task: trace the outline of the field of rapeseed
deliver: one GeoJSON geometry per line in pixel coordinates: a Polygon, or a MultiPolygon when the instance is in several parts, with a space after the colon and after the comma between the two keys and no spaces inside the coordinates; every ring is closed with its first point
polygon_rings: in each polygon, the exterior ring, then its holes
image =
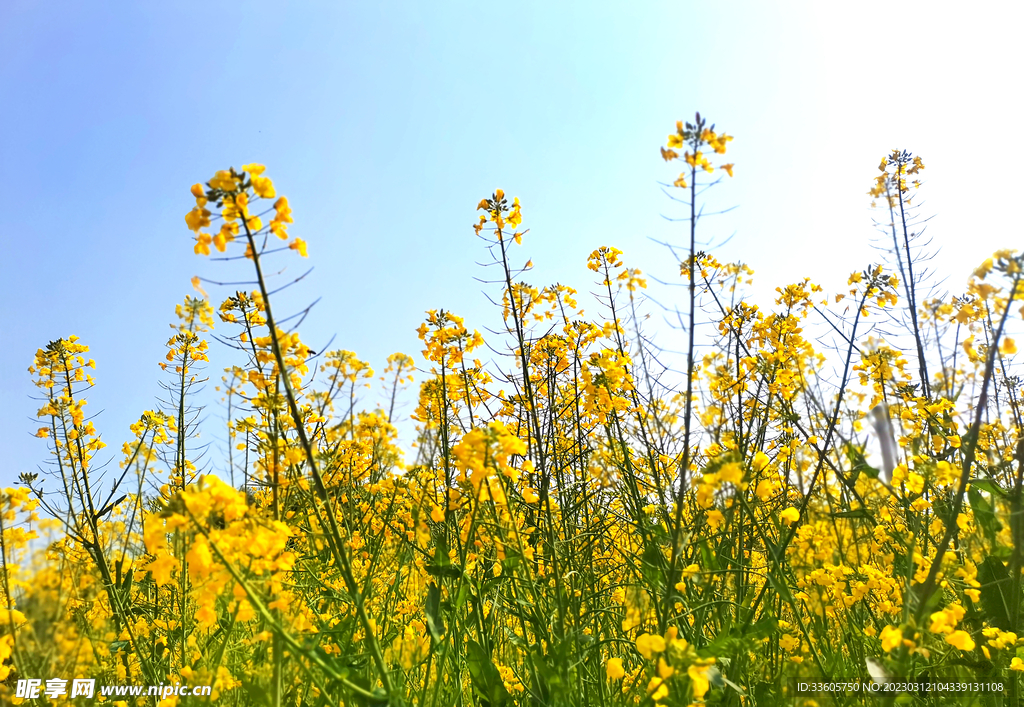
{"type": "Polygon", "coordinates": [[[597,247],[588,260],[605,316],[585,319],[569,286],[538,287],[522,280],[523,207],[499,189],[479,202],[475,233],[490,258],[496,313],[487,340],[450,311],[430,310],[420,328],[424,365],[401,353],[390,356],[382,379],[392,402],[417,381],[417,445],[402,454],[391,409],[360,410],[356,395],[376,374],[348,350],[313,353],[274,305],[267,274],[275,259],[307,257],[307,242],[288,233],[294,215],[260,164],[223,171],[191,189],[194,205],[185,218],[197,255],[232,254],[250,260],[258,286],[211,304],[204,295],[180,303],[163,366],[168,399],[134,423],[118,467],[94,473],[108,452],[84,409],[95,363],[74,335],[45,344],[30,367],[41,397],[37,435],[50,452],[49,473],[22,475],[22,487],[0,492],[0,703],[7,704],[233,705],[526,706],[870,704],[1017,704],[1024,661],[1021,570],[1024,563],[1024,415],[1010,329],[1024,316],[1024,256],[1003,250],[981,263],[959,297],[928,298],[918,271],[921,255],[911,201],[923,160],[898,150],[883,159],[870,190],[890,245],[885,263],[853,273],[844,292],[826,292],[808,280],[782,287],[770,312],[742,300],[753,272],[696,249],[702,191],[734,167],[722,158],[732,138],[697,117],[670,135],[661,156],[683,167],[673,186],[689,211],[689,239],[680,268],[686,349],[676,382],[638,325],[637,307],[646,280],[614,247],[597,247]],[[224,372],[232,479],[201,473],[195,386],[206,376],[215,321],[218,341],[243,353],[247,363],[224,372]],[[211,695],[72,696],[72,677],[107,685],[211,685],[211,695]],[[957,693],[934,689],[866,694],[868,678],[975,686],[957,693]],[[830,328],[838,377],[826,373],[826,356],[804,331],[812,320],[830,328]],[[839,696],[798,686],[826,682],[859,686],[839,696]],[[870,435],[882,441],[879,469],[864,456],[870,435]],[[710,347],[695,334],[701,321],[715,325],[710,347]],[[26,680],[43,678],[37,697],[27,692],[26,680]]]}

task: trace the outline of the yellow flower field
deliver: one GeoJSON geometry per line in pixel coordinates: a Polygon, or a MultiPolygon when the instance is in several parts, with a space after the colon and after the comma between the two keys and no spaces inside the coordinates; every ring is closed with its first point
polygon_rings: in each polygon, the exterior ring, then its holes
{"type": "Polygon", "coordinates": [[[358,393],[379,377],[347,350],[313,353],[275,304],[268,273],[284,259],[316,256],[316,244],[291,235],[292,209],[259,163],[222,171],[192,187],[187,221],[196,255],[248,258],[258,286],[208,299],[205,293],[179,303],[162,367],[167,399],[139,417],[119,454],[107,449],[84,408],[96,365],[75,335],[49,342],[37,351],[30,369],[40,395],[37,434],[48,473],[22,475],[20,487],[0,491],[0,704],[283,705],[471,706],[1017,704],[1024,661],[1024,408],[1013,331],[1024,316],[1024,255],[1006,249],[983,261],[959,296],[934,298],[921,283],[912,200],[924,163],[901,150],[884,157],[869,192],[893,242],[885,262],[853,273],[843,292],[828,292],[808,279],[781,287],[770,311],[742,299],[753,272],[697,249],[702,192],[722,176],[743,173],[723,157],[732,139],[698,115],[669,134],[660,156],[682,169],[668,178],[690,215],[677,292],[687,347],[673,371],[641,329],[638,311],[647,282],[616,247],[596,245],[586,264],[604,310],[600,318],[585,318],[572,287],[524,282],[525,206],[499,189],[479,201],[473,229],[488,262],[495,317],[474,329],[453,311],[429,310],[421,327],[422,363],[396,352],[380,376],[391,409],[359,409],[358,393]],[[246,363],[221,368],[233,480],[199,473],[212,451],[195,440],[201,416],[192,396],[228,346],[246,363]],[[95,680],[96,685],[211,686],[208,696],[46,694],[47,678],[95,680]],[[415,447],[398,448],[394,401],[417,391],[415,447]],[[837,348],[831,354],[807,332],[811,323],[826,325],[837,348]],[[880,469],[869,464],[864,444],[877,436],[883,448],[880,469]],[[888,679],[932,686],[873,694],[888,679]],[[43,679],[37,697],[26,692],[29,679],[43,679]],[[832,683],[828,690],[803,690],[799,684],[832,683]]]}

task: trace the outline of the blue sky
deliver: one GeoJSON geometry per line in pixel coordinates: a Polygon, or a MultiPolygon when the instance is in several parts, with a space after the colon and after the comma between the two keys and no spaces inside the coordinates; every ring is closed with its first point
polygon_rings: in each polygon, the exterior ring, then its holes
{"type": "MultiPolygon", "coordinates": [[[[519,253],[537,264],[530,281],[590,288],[585,256],[598,245],[615,245],[631,265],[668,280],[676,270],[655,239],[682,242],[683,227],[662,218],[677,212],[657,184],[675,176],[657,153],[675,122],[701,112],[735,137],[729,155],[737,174],[711,194],[711,205],[739,208],[707,223],[706,237],[731,238],[719,259],[743,259],[758,272],[754,297],[764,301],[775,287],[809,275],[834,291],[851,271],[875,261],[867,192],[881,156],[897,146],[924,157],[923,213],[936,214],[928,230],[943,251],[932,263],[954,292],[990,251],[1022,242],[1010,199],[1021,192],[1022,141],[1017,110],[1020,11],[1003,2],[969,12],[948,3],[832,3],[541,2],[502,7],[484,3],[46,3],[9,0],[0,5],[0,186],[7,202],[1,226],[0,295],[4,324],[0,341],[0,483],[8,484],[46,458],[45,444],[31,436],[36,405],[27,369],[38,346],[75,333],[90,346],[99,368],[88,408],[114,459],[133,419],[155,404],[168,326],[194,275],[231,281],[241,272],[194,256],[183,216],[193,204],[188,187],[227,166],[260,161],[295,210],[292,232],[308,241],[313,274],[281,300],[279,312],[323,298],[301,331],[309,346],[352,349],[379,370],[392,351],[420,352],[415,332],[427,308],[450,308],[480,330],[496,321],[475,277],[485,253],[471,231],[476,203],[498,186],[521,198],[528,234],[519,253]]],[[[210,407],[206,440],[221,439],[218,410],[210,407]]],[[[209,372],[214,379],[231,358],[215,347],[209,372]]],[[[230,288],[207,288],[216,304],[230,288]]],[[[675,293],[654,287],[655,296],[668,300],[675,293]]],[[[302,272],[294,257],[288,275],[302,272]]]]}

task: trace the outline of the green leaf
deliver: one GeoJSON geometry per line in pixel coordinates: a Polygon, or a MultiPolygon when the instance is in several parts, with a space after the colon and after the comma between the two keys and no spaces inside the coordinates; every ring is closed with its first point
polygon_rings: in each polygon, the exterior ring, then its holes
{"type": "Polygon", "coordinates": [[[664,563],[664,557],[658,544],[652,539],[648,539],[641,557],[641,572],[645,579],[647,586],[654,588],[658,588],[664,585],[663,577],[663,573],[661,568],[664,563]]]}
{"type": "Polygon", "coordinates": [[[249,682],[243,682],[243,687],[247,692],[251,704],[256,705],[262,705],[270,707],[270,693],[267,686],[249,682]]]}
{"type": "Polygon", "coordinates": [[[970,481],[971,490],[979,489],[1000,497],[1005,497],[1006,493],[996,482],[990,479],[977,479],[977,478],[970,481]]]}
{"type": "Polygon", "coordinates": [[[121,583],[121,588],[123,592],[129,593],[132,587],[134,578],[134,568],[128,570],[128,572],[124,576],[121,583]]]}
{"type": "Polygon", "coordinates": [[[770,683],[761,681],[757,683],[754,689],[754,694],[755,704],[769,704],[769,701],[775,701],[775,694],[774,685],[770,683]]]}
{"type": "Polygon", "coordinates": [[[427,565],[425,568],[428,574],[435,576],[455,578],[459,578],[462,574],[462,570],[460,566],[452,564],[449,564],[444,566],[439,567],[435,565],[427,565]]]}
{"type": "Polygon", "coordinates": [[[502,707],[510,702],[510,696],[503,683],[498,670],[480,644],[470,639],[467,643],[467,653],[466,662],[474,689],[479,696],[482,707],[502,707]]]}
{"type": "MultiPolygon", "coordinates": [[[[1014,606],[1014,598],[1011,592],[1011,583],[1009,573],[1005,565],[999,560],[993,557],[987,557],[978,567],[978,580],[981,584],[980,592],[982,606],[991,624],[1005,631],[1012,631],[1010,617],[1012,613],[1010,608],[1014,606]]],[[[1019,603],[1021,597],[1016,597],[1016,602],[1019,603]]]]}
{"type": "Polygon", "coordinates": [[[434,567],[442,567],[450,565],[449,550],[446,540],[443,533],[436,533],[435,542],[434,567]]]}
{"type": "MultiPolygon", "coordinates": [[[[383,688],[371,686],[370,681],[365,678],[359,677],[352,677],[348,681],[367,693],[370,693],[369,696],[355,692],[349,692],[348,698],[352,703],[366,707],[389,707],[389,701],[386,693],[383,688]]],[[[350,704],[347,700],[344,704],[350,704]]]]}
{"type": "Polygon", "coordinates": [[[440,600],[441,592],[439,586],[435,583],[430,583],[428,586],[427,596],[424,609],[426,615],[428,631],[435,643],[439,642],[444,634],[445,628],[443,618],[440,614],[440,600]]]}
{"type": "Polygon", "coordinates": [[[307,651],[307,656],[323,670],[328,676],[334,680],[343,680],[349,676],[351,663],[347,660],[333,655],[326,652],[323,648],[318,646],[315,649],[307,651]]]}
{"type": "Polygon", "coordinates": [[[870,478],[875,479],[879,478],[880,470],[877,468],[872,466],[865,461],[862,460],[852,467],[851,480],[855,482],[861,471],[870,478]]]}
{"type": "Polygon", "coordinates": [[[703,567],[713,572],[720,570],[717,554],[711,550],[706,540],[702,540],[700,544],[700,549],[703,567]]]}
{"type": "Polygon", "coordinates": [[[447,544],[442,534],[438,534],[435,538],[435,550],[433,562],[425,567],[427,573],[434,576],[458,578],[462,575],[462,571],[461,567],[451,562],[447,544]]]}
{"type": "Polygon", "coordinates": [[[748,626],[743,635],[748,638],[759,639],[777,632],[778,628],[777,620],[772,616],[767,616],[748,626]]]}
{"type": "Polygon", "coordinates": [[[984,531],[990,542],[994,541],[996,533],[1001,529],[1001,525],[996,518],[992,504],[989,499],[982,495],[981,491],[976,488],[972,485],[968,492],[968,499],[977,521],[984,531]]]}
{"type": "Polygon", "coordinates": [[[845,518],[868,519],[872,517],[868,510],[865,508],[852,509],[854,510],[840,511],[831,513],[831,518],[845,518]]]}
{"type": "Polygon", "coordinates": [[[789,587],[786,583],[778,578],[774,569],[770,568],[768,569],[767,576],[769,583],[776,592],[786,601],[792,605],[795,601],[789,587]]]}
{"type": "Polygon", "coordinates": [[[722,687],[726,686],[730,688],[741,695],[747,696],[746,690],[741,686],[728,679],[716,668],[712,665],[713,674],[711,675],[713,684],[714,684],[718,687],[722,687]]]}
{"type": "Polygon", "coordinates": [[[461,608],[465,603],[470,593],[468,584],[464,582],[460,588],[453,607],[457,610],[461,608]]]}

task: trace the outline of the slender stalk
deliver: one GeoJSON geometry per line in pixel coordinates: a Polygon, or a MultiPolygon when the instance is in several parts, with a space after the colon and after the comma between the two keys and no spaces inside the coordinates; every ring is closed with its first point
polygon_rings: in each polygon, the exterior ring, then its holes
{"type": "Polygon", "coordinates": [[[914,614],[915,624],[919,625],[928,609],[930,599],[936,588],[937,580],[947,549],[959,528],[957,520],[963,508],[964,497],[974,462],[980,435],[982,418],[987,409],[988,393],[995,368],[995,360],[998,354],[998,344],[1001,339],[1010,310],[1010,305],[1021,281],[1021,274],[1018,272],[1009,291],[1011,295],[1001,315],[997,329],[988,353],[982,385],[973,421],[964,450],[961,475],[943,536],[935,548],[935,557],[931,564],[927,577],[920,590],[916,593],[917,607],[914,614]]]}
{"type": "MultiPolygon", "coordinates": [[[[690,169],[690,202],[688,272],[688,280],[687,284],[689,305],[687,336],[687,357],[686,390],[684,417],[684,435],[682,459],[679,469],[674,518],[674,535],[665,590],[664,603],[666,607],[670,605],[671,597],[679,577],[679,560],[682,550],[682,518],[684,502],[687,486],[687,476],[691,455],[692,405],[694,380],[695,321],[696,300],[696,223],[697,219],[696,202],[696,160],[690,169]]],[[[699,137],[703,124],[698,119],[693,146],[695,152],[700,143],[699,137]]]]}
{"type": "Polygon", "coordinates": [[[276,325],[272,312],[270,299],[261,264],[260,255],[247,220],[243,215],[241,219],[252,257],[267,317],[267,324],[271,338],[273,353],[284,389],[289,410],[313,478],[315,491],[323,506],[328,525],[327,540],[333,555],[337,561],[347,588],[355,603],[358,618],[370,647],[372,658],[378,670],[385,692],[389,697],[393,692],[393,686],[383,658],[375,632],[365,609],[363,596],[352,572],[351,561],[343,545],[338,524],[329,493],[318,466],[291,384],[287,366],[284,361],[276,325]]]}

